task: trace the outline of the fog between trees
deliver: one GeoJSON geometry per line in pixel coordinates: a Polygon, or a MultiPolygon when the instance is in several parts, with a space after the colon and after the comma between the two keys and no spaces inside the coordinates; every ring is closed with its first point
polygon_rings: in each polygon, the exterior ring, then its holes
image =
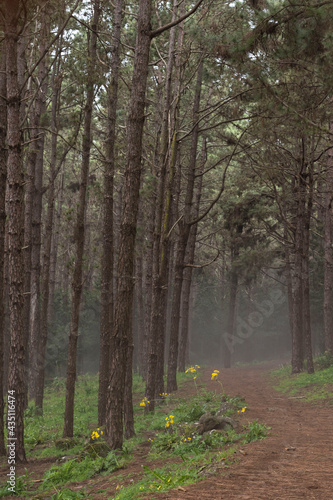
{"type": "MultiPolygon", "coordinates": [[[[37,413],[42,413],[44,384],[53,377],[67,377],[64,437],[73,435],[76,375],[88,371],[99,372],[100,384],[98,399],[99,425],[106,425],[106,440],[113,449],[134,433],[131,389],[133,369],[146,380],[147,412],[154,410],[154,402],[160,393],[177,390],[176,372],[193,363],[230,367],[233,363],[276,359],[291,360],[291,372],[313,371],[313,354],[333,350],[332,175],[332,2],[259,2],[115,0],[73,1],[6,0],[1,7],[0,78],[0,385],[17,393],[17,460],[25,461],[23,414],[29,397],[35,401],[37,413]]],[[[5,454],[4,429],[0,428],[0,452],[5,454]]],[[[3,422],[4,406],[1,398],[0,417],[3,422]]]]}

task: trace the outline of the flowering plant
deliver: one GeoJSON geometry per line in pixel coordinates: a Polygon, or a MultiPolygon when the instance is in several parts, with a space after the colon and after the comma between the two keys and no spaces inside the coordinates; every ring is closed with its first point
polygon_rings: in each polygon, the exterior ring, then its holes
{"type": "Polygon", "coordinates": [[[214,370],[211,376],[211,380],[213,381],[215,380],[219,381],[217,382],[221,385],[222,391],[222,393],[225,397],[225,394],[223,386],[220,380],[217,380],[219,376],[220,372],[219,370],[214,370]]]}
{"type": "Polygon", "coordinates": [[[143,407],[147,406],[150,402],[145,396],[141,402],[140,401],[140,406],[143,407]]]}
{"type": "Polygon", "coordinates": [[[174,416],[172,415],[168,416],[167,416],[165,420],[166,420],[165,428],[167,428],[171,426],[174,422],[174,416]]]}
{"type": "Polygon", "coordinates": [[[201,368],[200,367],[199,365],[195,365],[190,367],[185,371],[185,373],[189,373],[193,374],[193,379],[195,380],[197,376],[197,370],[201,368]]]}
{"type": "Polygon", "coordinates": [[[90,437],[91,441],[96,441],[101,437],[103,436],[103,431],[99,428],[96,429],[98,430],[94,430],[91,435],[90,437]]]}

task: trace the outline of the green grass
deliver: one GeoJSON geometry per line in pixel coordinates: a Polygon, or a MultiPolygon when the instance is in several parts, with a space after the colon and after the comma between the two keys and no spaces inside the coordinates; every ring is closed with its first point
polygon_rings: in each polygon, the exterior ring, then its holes
{"type": "Polygon", "coordinates": [[[285,366],[275,371],[271,372],[272,381],[274,388],[292,397],[302,397],[305,401],[314,402],[325,400],[333,404],[333,365],[327,367],[327,366],[324,359],[325,355],[315,358],[315,365],[316,371],[312,375],[304,372],[297,374],[291,374],[290,366],[285,366]],[[320,369],[321,366],[326,366],[325,368],[320,369]]]}
{"type": "MultiPolygon", "coordinates": [[[[199,481],[205,477],[207,472],[212,473],[225,466],[234,458],[235,449],[244,443],[263,438],[267,430],[257,422],[251,424],[238,434],[232,430],[223,433],[214,431],[203,436],[197,436],[195,424],[203,414],[209,411],[215,413],[227,399],[231,406],[225,414],[231,416],[244,406],[244,398],[229,398],[198,386],[194,376],[200,377],[200,369],[195,373],[179,374],[177,383],[181,386],[186,382],[193,383],[196,388],[196,396],[186,399],[177,397],[177,393],[165,397],[157,402],[154,414],[145,415],[143,407],[139,404],[144,394],[144,385],[138,376],[134,376],[135,424],[136,437],[125,441],[122,452],[110,452],[106,458],[84,455],[83,450],[88,441],[92,431],[97,428],[97,411],[98,377],[89,375],[79,377],[76,385],[75,404],[74,433],[75,445],[67,450],[56,449],[55,441],[62,436],[65,394],[65,384],[63,379],[55,379],[45,390],[44,416],[36,416],[32,404],[26,409],[25,424],[25,437],[28,457],[40,458],[49,456],[58,457],[73,454],[73,459],[54,464],[43,476],[43,483],[37,486],[30,484],[28,474],[17,479],[16,493],[26,498],[39,496],[60,500],[83,498],[89,498],[89,491],[72,491],[69,483],[88,480],[97,475],[109,474],[124,467],[133,459],[133,452],[140,442],[151,439],[151,450],[149,456],[151,467],[144,468],[141,474],[134,474],[128,487],[118,487],[115,498],[120,500],[140,498],[143,493],[165,491],[199,481]],[[166,459],[167,464],[161,468],[154,468],[154,459],[166,459]],[[166,428],[166,424],[169,419],[171,425],[166,428]],[[33,487],[35,491],[29,491],[33,487]]],[[[8,491],[5,486],[0,492],[0,497],[7,495],[8,491]]],[[[119,474],[113,478],[117,481],[121,478],[119,474]]]]}

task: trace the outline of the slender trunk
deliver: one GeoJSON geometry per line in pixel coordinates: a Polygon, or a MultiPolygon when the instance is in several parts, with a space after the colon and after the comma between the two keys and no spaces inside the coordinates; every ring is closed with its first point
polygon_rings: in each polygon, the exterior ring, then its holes
{"type": "MultiPolygon", "coordinates": [[[[27,47],[29,42],[29,37],[28,28],[24,27],[21,35],[18,40],[17,49],[18,80],[18,88],[21,89],[20,112],[20,124],[24,123],[26,119],[26,111],[28,99],[27,100],[28,89],[26,84],[22,90],[25,79],[27,65],[26,56],[27,47]]],[[[27,276],[26,278],[26,282],[23,282],[24,296],[23,324],[25,333],[24,347],[26,355],[25,356],[25,374],[24,378],[25,392],[25,403],[24,401],[25,409],[28,405],[28,392],[29,370],[29,352],[28,348],[29,342],[29,319],[30,297],[29,293],[25,294],[25,292],[30,292],[30,283],[27,283],[27,276]]],[[[23,259],[27,258],[25,251],[23,254],[23,259]]],[[[23,264],[25,272],[26,264],[23,264]]],[[[23,139],[23,131],[22,133],[22,141],[23,139]]],[[[30,262],[29,264],[29,271],[30,269],[30,262]]]]}
{"type": "Polygon", "coordinates": [[[144,336],[142,350],[143,348],[143,364],[140,373],[145,381],[146,380],[147,374],[148,359],[149,351],[148,353],[151,321],[153,283],[153,272],[154,250],[154,235],[156,198],[153,194],[149,210],[148,225],[148,238],[145,258],[146,262],[145,277],[145,298],[144,321],[144,336]]]}
{"type": "Polygon", "coordinates": [[[114,248],[113,227],[114,168],[115,158],[116,119],[118,96],[118,83],[120,63],[120,42],[123,13],[123,0],[117,0],[114,12],[113,40],[111,64],[111,79],[108,91],[108,136],[107,140],[106,153],[107,160],[105,164],[104,183],[104,208],[102,274],[101,295],[100,350],[99,377],[98,410],[98,421],[99,425],[104,425],[106,416],[106,410],[107,390],[109,379],[110,347],[110,341],[113,324],[113,307],[114,309],[113,286],[114,248]]]}
{"type": "MultiPolygon", "coordinates": [[[[178,372],[185,372],[186,366],[186,353],[188,341],[189,321],[190,300],[191,284],[193,267],[186,267],[184,271],[183,280],[182,294],[181,305],[181,324],[179,345],[178,368],[178,372]]],[[[193,238],[191,229],[190,237],[189,239],[193,238]]],[[[190,263],[190,257],[188,261],[190,263]]]]}
{"type": "MultiPolygon", "coordinates": [[[[328,153],[328,163],[326,177],[326,192],[324,202],[324,284],[324,324],[325,350],[332,354],[333,354],[333,256],[332,252],[333,240],[332,215],[333,183],[333,148],[331,148],[328,153]]],[[[331,132],[333,130],[333,121],[330,125],[331,132]]]]}
{"type": "Polygon", "coordinates": [[[190,156],[185,199],[184,215],[179,224],[179,236],[175,268],[175,275],[171,317],[170,341],[169,350],[168,365],[167,388],[167,393],[177,390],[177,383],[176,378],[178,355],[178,343],[180,312],[181,293],[182,287],[184,263],[186,248],[191,226],[192,208],[195,179],[196,161],[199,133],[199,127],[198,122],[203,72],[203,59],[201,59],[198,69],[193,109],[193,118],[194,126],[191,145],[190,156]]]}
{"type": "MultiPolygon", "coordinates": [[[[184,269],[181,306],[182,308],[180,338],[179,346],[178,367],[179,371],[185,372],[186,360],[186,355],[188,340],[189,314],[190,306],[190,297],[192,276],[194,260],[195,260],[195,247],[197,235],[198,225],[196,224],[191,226],[190,232],[187,245],[186,256],[186,263],[189,266],[184,269]]],[[[201,196],[202,186],[203,169],[206,159],[206,140],[204,140],[202,145],[201,162],[198,181],[196,196],[193,209],[193,220],[197,219],[199,214],[201,196]]]]}
{"type": "MultiPolygon", "coordinates": [[[[55,214],[54,228],[51,230],[52,234],[51,252],[50,259],[49,287],[49,294],[47,316],[47,323],[52,325],[53,315],[54,296],[57,279],[57,271],[58,249],[58,244],[59,238],[58,229],[60,225],[62,210],[62,205],[64,186],[64,174],[62,173],[59,184],[59,190],[57,198],[57,208],[55,214]]],[[[62,168],[64,172],[64,165],[62,168]]]]}
{"type": "Polygon", "coordinates": [[[154,255],[155,259],[152,298],[148,364],[146,391],[146,397],[151,403],[144,408],[146,412],[154,411],[155,404],[155,400],[160,394],[164,393],[164,359],[165,337],[165,327],[167,316],[168,281],[169,259],[170,249],[168,235],[170,223],[171,209],[171,194],[173,189],[174,173],[176,159],[177,143],[175,130],[173,138],[170,162],[169,181],[165,200],[164,215],[162,220],[164,189],[162,181],[160,178],[159,191],[158,215],[156,219],[157,241],[155,241],[154,255]]]}
{"type": "Polygon", "coordinates": [[[159,173],[158,163],[159,159],[158,154],[161,132],[161,111],[160,106],[162,100],[159,81],[156,92],[157,105],[155,111],[155,128],[156,132],[155,141],[154,162],[152,170],[152,175],[151,188],[152,195],[149,200],[149,205],[147,219],[147,233],[148,233],[145,257],[145,301],[145,331],[144,335],[145,343],[145,364],[142,375],[144,380],[147,382],[149,362],[149,356],[151,332],[151,328],[153,304],[154,282],[154,278],[158,273],[158,261],[156,253],[158,252],[159,232],[154,230],[157,228],[157,222],[160,218],[158,199],[158,187],[159,187],[157,174],[159,173]]]}
{"type": "Polygon", "coordinates": [[[133,343],[133,339],[129,339],[129,343],[128,347],[125,380],[124,405],[124,435],[125,439],[129,439],[135,435],[134,426],[134,416],[132,395],[133,369],[133,352],[134,348],[133,343]]]}
{"type": "MultiPolygon", "coordinates": [[[[30,310],[29,325],[30,340],[29,345],[29,387],[30,397],[36,399],[36,394],[38,371],[38,356],[40,337],[40,280],[41,268],[40,264],[41,244],[42,195],[43,185],[43,169],[44,141],[45,133],[39,129],[41,122],[41,118],[46,110],[46,100],[48,83],[47,72],[48,60],[45,56],[39,65],[38,81],[42,83],[36,99],[33,121],[34,127],[33,133],[36,142],[32,146],[36,151],[31,152],[30,161],[33,165],[31,167],[33,183],[32,189],[29,192],[29,198],[32,194],[32,200],[29,200],[29,207],[31,204],[31,215],[30,220],[25,220],[25,231],[28,227],[27,224],[32,225],[28,231],[30,242],[25,242],[25,246],[30,246],[25,251],[30,250],[30,257],[27,258],[30,262],[31,267],[29,275],[30,280],[29,285],[30,310]]],[[[44,53],[50,31],[50,26],[48,20],[43,21],[41,31],[42,41],[40,47],[40,54],[44,53]]]]}
{"type": "MultiPolygon", "coordinates": [[[[175,172],[178,148],[178,129],[180,65],[176,72],[174,92],[176,98],[173,110],[172,126],[173,134],[171,139],[169,135],[170,121],[169,117],[171,102],[171,81],[175,58],[175,50],[176,32],[174,27],[170,32],[169,45],[169,54],[166,74],[165,93],[159,154],[159,165],[160,171],[157,206],[156,229],[156,238],[154,251],[155,267],[152,296],[152,310],[150,330],[148,366],[146,396],[151,403],[146,407],[146,411],[154,411],[154,402],[164,390],[164,359],[168,301],[170,247],[169,232],[171,223],[172,205],[171,201],[175,183],[175,172]],[[168,161],[168,151],[170,147],[170,158],[168,161]],[[169,177],[166,191],[167,173],[169,177]],[[169,160],[169,173],[167,170],[169,160]]],[[[181,51],[184,29],[181,23],[176,47],[181,51]]],[[[177,2],[174,1],[173,8],[173,20],[177,17],[177,2]]]]}
{"type": "Polygon", "coordinates": [[[46,348],[48,333],[48,312],[50,285],[49,281],[50,275],[50,267],[54,209],[55,183],[56,160],[57,150],[57,114],[58,102],[60,91],[61,80],[56,78],[59,72],[60,62],[54,65],[52,79],[53,94],[52,99],[51,124],[52,135],[51,140],[51,152],[49,178],[48,198],[46,218],[45,223],[44,246],[43,263],[41,281],[41,299],[40,322],[40,335],[38,348],[37,369],[36,396],[35,402],[37,410],[39,414],[43,413],[44,382],[45,376],[45,364],[46,348]]]}
{"type": "Polygon", "coordinates": [[[304,351],[307,362],[307,373],[313,373],[314,371],[312,348],[311,317],[310,314],[310,293],[309,270],[309,256],[310,234],[310,226],[312,213],[313,199],[313,165],[312,162],[308,167],[308,176],[307,174],[308,183],[304,185],[304,193],[307,197],[306,204],[306,208],[304,211],[304,217],[303,230],[304,236],[303,240],[302,263],[302,285],[303,323],[304,351]]]}
{"type": "Polygon", "coordinates": [[[302,371],[303,367],[303,360],[304,356],[303,351],[303,337],[302,333],[303,325],[303,314],[302,291],[302,259],[304,230],[303,225],[303,216],[305,208],[302,191],[301,178],[301,172],[297,180],[296,192],[297,196],[296,227],[295,232],[294,255],[294,260],[292,284],[293,297],[292,300],[293,304],[292,319],[293,324],[292,329],[293,336],[292,339],[292,373],[298,373],[302,371]]]}
{"type": "Polygon", "coordinates": [[[24,178],[22,161],[20,119],[20,92],[18,83],[17,60],[18,32],[18,20],[20,9],[20,2],[16,0],[5,0],[5,23],[6,65],[7,83],[7,142],[8,146],[7,169],[7,194],[8,220],[9,284],[10,334],[10,352],[8,382],[8,389],[15,398],[16,416],[14,435],[16,439],[15,458],[17,463],[26,461],[24,443],[25,367],[25,335],[23,321],[23,254],[22,250],[24,242],[24,178]]]}
{"type": "Polygon", "coordinates": [[[33,203],[31,244],[32,242],[31,263],[31,286],[30,319],[30,353],[34,350],[30,366],[30,380],[29,385],[32,390],[30,396],[35,398],[36,407],[37,405],[36,398],[38,382],[38,368],[39,360],[38,360],[40,341],[40,290],[41,268],[41,229],[42,207],[42,193],[44,141],[44,136],[39,141],[40,149],[36,160],[35,183],[35,190],[33,203]]]}
{"type": "MultiPolygon", "coordinates": [[[[149,367],[148,372],[147,386],[146,390],[148,399],[151,401],[151,406],[145,409],[153,412],[154,406],[154,401],[158,395],[164,392],[164,358],[167,304],[168,290],[168,275],[170,248],[169,242],[167,236],[170,226],[171,197],[173,178],[173,166],[170,170],[170,178],[168,186],[166,187],[167,176],[168,150],[168,121],[170,90],[170,79],[172,66],[169,64],[173,59],[173,54],[169,50],[169,62],[167,70],[166,85],[166,97],[164,106],[159,154],[159,175],[157,205],[157,211],[155,225],[156,236],[155,241],[155,247],[153,253],[155,259],[154,266],[154,274],[152,296],[152,306],[149,345],[149,355],[148,362],[152,361],[154,368],[153,372],[149,367]]],[[[174,141],[172,148],[176,147],[176,142],[174,141]]]]}
{"type": "Polygon", "coordinates": [[[138,255],[136,261],[136,298],[137,320],[138,341],[137,344],[138,358],[138,362],[139,374],[144,377],[146,361],[147,343],[147,338],[145,334],[144,312],[144,304],[143,281],[143,274],[142,255],[138,255]]]}
{"type": "Polygon", "coordinates": [[[189,328],[188,326],[189,332],[188,341],[186,347],[186,351],[185,364],[188,365],[190,364],[190,350],[192,334],[193,330],[194,314],[195,304],[198,291],[198,289],[197,282],[192,280],[191,284],[190,299],[189,324],[189,328]]]}
{"type": "Polygon", "coordinates": [[[229,306],[227,328],[227,334],[228,342],[223,342],[223,350],[222,352],[223,364],[225,368],[231,368],[231,356],[233,348],[233,342],[235,331],[235,315],[237,299],[238,281],[238,275],[236,270],[235,272],[235,260],[238,256],[239,251],[237,243],[233,243],[231,247],[231,261],[230,265],[231,267],[229,287],[229,306]]]}
{"type": "Polygon", "coordinates": [[[125,175],[123,212],[120,231],[120,239],[118,265],[118,285],[115,312],[115,319],[111,342],[112,358],[110,369],[110,381],[108,394],[106,424],[106,434],[107,440],[112,449],[121,448],[123,443],[123,414],[126,366],[128,362],[128,348],[131,337],[131,311],[133,303],[133,278],[135,241],[140,189],[142,144],[145,108],[145,98],[148,73],[149,53],[151,40],[150,36],[151,0],[140,0],[137,25],[137,33],[133,72],[131,96],[127,127],[127,161],[125,175]]]}
{"type": "Polygon", "coordinates": [[[283,195],[282,200],[282,206],[283,208],[282,213],[284,237],[285,241],[284,245],[285,257],[285,267],[286,279],[288,298],[288,310],[290,333],[290,338],[293,339],[293,313],[293,301],[292,278],[292,274],[291,253],[290,249],[291,243],[289,243],[290,239],[287,222],[286,196],[285,187],[282,183],[282,191],[283,195]]]}
{"type": "Polygon", "coordinates": [[[5,147],[6,143],[7,123],[7,113],[5,97],[6,95],[6,61],[3,43],[0,49],[0,140],[0,456],[6,455],[7,449],[4,440],[4,401],[3,397],[4,377],[4,350],[5,312],[4,262],[5,254],[5,238],[6,216],[6,208],[5,204],[7,171],[6,158],[6,151],[5,147]]]}
{"type": "Polygon", "coordinates": [[[73,437],[74,404],[76,369],[77,346],[79,322],[79,315],[82,291],[83,260],[85,233],[85,219],[86,197],[89,169],[92,134],[91,129],[94,94],[95,72],[95,66],[97,55],[97,32],[100,13],[100,4],[99,0],[94,0],[94,12],[90,37],[88,62],[87,96],[85,110],[84,126],[82,144],[82,154],[81,177],[79,196],[79,201],[75,231],[75,259],[74,272],[72,286],[72,306],[68,350],[67,368],[66,393],[65,417],[63,437],[73,437]]]}

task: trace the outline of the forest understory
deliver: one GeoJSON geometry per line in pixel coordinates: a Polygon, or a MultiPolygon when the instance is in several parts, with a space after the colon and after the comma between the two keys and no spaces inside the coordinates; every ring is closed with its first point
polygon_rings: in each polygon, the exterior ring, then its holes
{"type": "MultiPolygon", "coordinates": [[[[328,428],[331,417],[333,399],[332,392],[328,392],[325,398],[315,402],[306,400],[311,393],[308,387],[299,392],[284,394],[274,389],[278,379],[270,377],[270,370],[277,365],[264,363],[255,365],[220,370],[218,377],[211,380],[212,370],[205,368],[196,380],[191,375],[162,407],[162,412],[168,419],[176,400],[184,399],[189,407],[198,394],[216,394],[220,402],[224,390],[229,401],[238,401],[240,409],[235,417],[241,426],[256,422],[265,430],[266,437],[253,442],[246,443],[238,441],[211,448],[208,461],[193,466],[197,473],[192,484],[181,483],[176,488],[160,492],[171,477],[177,474],[173,468],[188,470],[195,454],[176,456],[170,452],[167,456],[161,447],[156,454],[151,454],[154,440],[157,432],[147,424],[144,432],[145,438],[136,444],[130,454],[130,458],[119,470],[106,474],[96,474],[86,480],[51,486],[52,479],[48,481],[48,489],[43,491],[46,473],[55,462],[56,457],[29,459],[27,464],[18,466],[16,474],[25,476],[26,492],[17,498],[54,499],[89,498],[94,499],[134,499],[138,498],[175,499],[256,499],[318,499],[327,500],[331,499],[333,440],[328,428]],[[142,480],[147,473],[151,480],[151,484],[142,480]],[[242,399],[237,399],[240,395],[246,398],[246,408],[242,399]],[[230,452],[220,458],[222,449],[230,452]],[[151,471],[158,471],[155,476],[151,471]]],[[[181,420],[174,411],[176,423],[170,434],[164,429],[164,436],[174,435],[182,426],[181,420]]],[[[5,464],[0,474],[2,484],[7,471],[5,464]]],[[[333,391],[333,384],[325,384],[325,390],[333,391]]]]}

